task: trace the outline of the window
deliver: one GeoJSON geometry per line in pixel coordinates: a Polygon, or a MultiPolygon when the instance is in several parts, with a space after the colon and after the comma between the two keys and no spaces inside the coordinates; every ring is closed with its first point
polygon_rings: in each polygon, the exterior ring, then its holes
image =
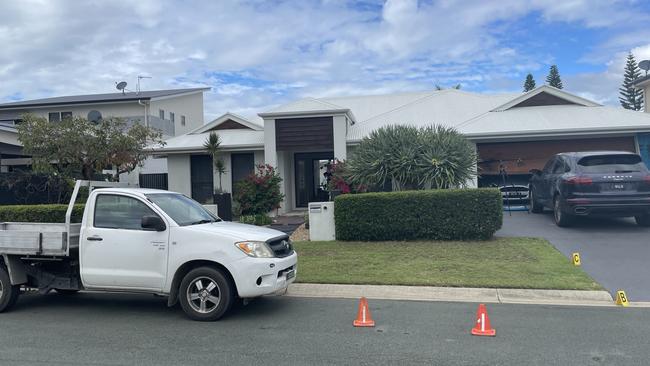
{"type": "Polygon", "coordinates": [[[208,211],[199,203],[183,195],[174,193],[157,193],[153,194],[148,194],[146,197],[173,219],[178,225],[183,226],[205,223],[210,222],[219,221],[221,220],[208,211]]]}
{"type": "Polygon", "coordinates": [[[53,123],[56,122],[60,122],[61,118],[60,117],[60,113],[58,112],[52,112],[54,113],[49,113],[48,118],[49,122],[53,123]]]}
{"type": "Polygon", "coordinates": [[[72,112],[52,112],[48,114],[48,118],[49,122],[59,122],[63,120],[68,118],[72,118],[72,112]]]}
{"type": "Polygon", "coordinates": [[[181,125],[184,126],[186,125],[186,120],[184,115],[181,115],[181,125]]]}
{"type": "Polygon", "coordinates": [[[632,154],[620,154],[616,155],[603,155],[583,157],[577,162],[581,172],[586,173],[608,173],[612,174],[621,173],[644,172],[646,171],[645,166],[640,156],[632,154]]]}
{"type": "Polygon", "coordinates": [[[139,230],[143,230],[141,226],[141,220],[143,216],[157,216],[149,207],[142,202],[134,198],[125,196],[105,194],[101,194],[96,197],[94,220],[94,227],[101,228],[118,229],[139,230]]]}
{"type": "Polygon", "coordinates": [[[556,174],[562,174],[568,171],[569,171],[568,166],[563,158],[558,158],[557,161],[556,165],[554,166],[553,173],[556,174]]]}
{"type": "Polygon", "coordinates": [[[551,171],[552,171],[557,158],[554,157],[548,161],[543,169],[543,172],[546,173],[551,173],[551,171]]]}
{"type": "Polygon", "coordinates": [[[165,118],[165,113],[163,109],[160,109],[159,112],[159,118],[164,120],[165,118]]]}
{"type": "Polygon", "coordinates": [[[175,121],[175,114],[172,112],[169,113],[170,119],[170,120],[173,124],[175,121]]]}

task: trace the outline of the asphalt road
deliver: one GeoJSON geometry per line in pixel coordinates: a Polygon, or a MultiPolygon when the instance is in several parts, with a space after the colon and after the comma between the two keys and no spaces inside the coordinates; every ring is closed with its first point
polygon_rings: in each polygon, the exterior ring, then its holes
{"type": "Polygon", "coordinates": [[[551,211],[542,214],[529,214],[525,212],[514,212],[510,215],[504,211],[504,221],[502,229],[495,234],[499,236],[513,236],[542,237],[547,239],[569,259],[573,252],[579,252],[583,269],[593,278],[613,294],[619,289],[625,290],[630,301],[650,301],[650,228],[639,227],[632,219],[602,219],[582,218],[573,227],[561,228],[554,224],[551,211]]]}
{"type": "Polygon", "coordinates": [[[228,317],[216,324],[187,321],[179,308],[167,309],[164,299],[147,295],[103,294],[84,293],[76,296],[50,295],[30,295],[22,297],[14,311],[0,315],[0,365],[261,365],[265,364],[326,365],[434,364],[439,365],[648,365],[650,357],[650,349],[647,342],[650,310],[635,308],[601,308],[490,304],[488,310],[493,326],[498,330],[495,338],[470,336],[469,331],[473,324],[477,304],[391,301],[370,300],[370,307],[377,324],[376,328],[354,328],[351,324],[357,309],[356,300],[291,298],[285,297],[259,299],[244,307],[239,307],[228,317]]]}

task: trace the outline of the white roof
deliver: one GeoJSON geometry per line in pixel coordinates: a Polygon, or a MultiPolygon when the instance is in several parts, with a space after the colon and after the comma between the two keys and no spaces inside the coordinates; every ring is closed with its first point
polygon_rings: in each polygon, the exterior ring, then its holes
{"type": "Polygon", "coordinates": [[[550,105],[512,108],[504,111],[490,111],[458,125],[457,129],[467,137],[525,137],[575,134],[590,134],[620,132],[639,132],[650,131],[650,113],[632,111],[621,108],[602,106],[564,105],[550,105]]]}
{"type": "MultiPolygon", "coordinates": [[[[222,142],[221,146],[224,151],[241,150],[259,150],[263,149],[264,139],[264,130],[240,129],[228,129],[226,130],[219,130],[218,134],[221,138],[222,142]]],[[[201,152],[206,152],[204,145],[210,133],[209,131],[202,133],[191,133],[178,136],[167,140],[164,147],[156,146],[152,148],[154,152],[159,153],[201,152]]]]}
{"type": "Polygon", "coordinates": [[[18,135],[17,131],[14,127],[10,126],[2,125],[0,123],[0,143],[3,143],[16,146],[23,146],[18,139],[18,135]]]}
{"type": "MultiPolygon", "coordinates": [[[[418,126],[428,126],[434,124],[444,125],[454,127],[462,122],[488,111],[514,98],[516,95],[506,94],[497,94],[491,95],[474,93],[453,89],[447,89],[428,93],[384,112],[376,114],[365,120],[361,120],[349,128],[348,141],[358,141],[373,131],[384,126],[392,124],[404,124],[418,126]]],[[[391,96],[382,96],[375,98],[368,98],[367,103],[363,108],[368,111],[372,111],[372,104],[385,106],[391,104],[391,96]]],[[[369,116],[373,113],[365,113],[369,116]]]]}

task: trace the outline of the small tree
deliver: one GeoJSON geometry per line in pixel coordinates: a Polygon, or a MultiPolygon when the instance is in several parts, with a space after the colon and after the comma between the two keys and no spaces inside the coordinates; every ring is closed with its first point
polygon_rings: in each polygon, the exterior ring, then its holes
{"type": "Polygon", "coordinates": [[[18,125],[18,137],[23,145],[24,152],[32,156],[32,167],[35,172],[44,173],[56,173],[63,177],[93,179],[97,171],[111,167],[115,172],[112,178],[118,180],[120,174],[130,172],[142,164],[149,154],[146,147],[151,144],[164,145],[161,132],[139,124],[128,127],[125,120],[118,118],[111,118],[103,119],[97,124],[80,117],[68,118],[56,123],[51,123],[44,118],[28,114],[23,116],[23,122],[18,125]]]}
{"type": "Polygon", "coordinates": [[[632,53],[630,52],[627,57],[626,65],[625,66],[624,79],[621,87],[619,88],[620,94],[619,100],[623,108],[637,111],[642,109],[643,103],[643,91],[634,87],[634,81],[641,76],[641,72],[632,53]]]}
{"type": "Polygon", "coordinates": [[[261,164],[256,166],[256,171],[237,183],[237,189],[234,199],[239,203],[242,215],[251,215],[266,214],[275,209],[279,208],[284,196],[281,192],[280,187],[282,179],[273,167],[267,164],[261,164]]]}
{"type": "Polygon", "coordinates": [[[221,151],[220,146],[222,141],[219,135],[215,132],[211,132],[205,142],[204,146],[212,158],[215,170],[218,174],[219,178],[219,193],[223,193],[222,186],[222,175],[226,173],[225,165],[224,161],[220,157],[220,153],[221,151]]]}
{"type": "Polygon", "coordinates": [[[383,187],[386,183],[390,183],[393,191],[438,188],[448,188],[465,186],[467,182],[475,176],[477,158],[473,145],[454,129],[441,126],[435,126],[420,128],[404,125],[394,125],[375,130],[367,137],[363,139],[346,164],[352,183],[373,187],[383,187]]]}
{"type": "Polygon", "coordinates": [[[532,74],[528,73],[530,74],[527,74],[524,84],[523,89],[524,92],[527,92],[532,90],[535,89],[536,85],[535,81],[532,74]]]}
{"type": "Polygon", "coordinates": [[[550,86],[560,89],[564,87],[563,86],[557,65],[552,65],[549,70],[549,73],[546,79],[546,83],[550,86]]]}

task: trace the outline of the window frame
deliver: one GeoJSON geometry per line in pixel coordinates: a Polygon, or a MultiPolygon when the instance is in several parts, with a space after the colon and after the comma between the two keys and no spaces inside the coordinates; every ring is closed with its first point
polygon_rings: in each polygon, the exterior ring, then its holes
{"type": "Polygon", "coordinates": [[[136,197],[128,195],[112,193],[101,193],[96,195],[94,203],[93,212],[93,228],[100,229],[119,230],[142,231],[152,231],[152,230],[141,228],[137,229],[127,228],[105,227],[101,226],[97,226],[96,221],[96,216],[99,198],[102,196],[108,196],[121,197],[126,198],[133,199],[142,204],[154,215],[160,218],[167,225],[166,221],[150,206],[140,199],[136,197]]]}
{"type": "Polygon", "coordinates": [[[61,122],[61,113],[59,112],[48,112],[48,122],[53,123],[57,123],[61,122]],[[56,116],[57,120],[53,120],[52,116],[56,116]]]}
{"type": "Polygon", "coordinates": [[[169,118],[172,123],[176,122],[175,121],[175,114],[173,112],[169,112],[169,114],[170,118],[169,118]]]}
{"type": "Polygon", "coordinates": [[[68,118],[72,119],[73,117],[73,113],[70,111],[63,111],[65,112],[60,112],[60,121],[62,121],[65,119],[63,118],[68,118]],[[66,114],[66,117],[64,117],[64,114],[66,114]]]}
{"type": "Polygon", "coordinates": [[[186,119],[185,115],[181,115],[181,126],[185,126],[186,124],[186,119]]]}
{"type": "Polygon", "coordinates": [[[163,120],[165,119],[165,113],[164,109],[159,109],[159,118],[163,120]]]}

